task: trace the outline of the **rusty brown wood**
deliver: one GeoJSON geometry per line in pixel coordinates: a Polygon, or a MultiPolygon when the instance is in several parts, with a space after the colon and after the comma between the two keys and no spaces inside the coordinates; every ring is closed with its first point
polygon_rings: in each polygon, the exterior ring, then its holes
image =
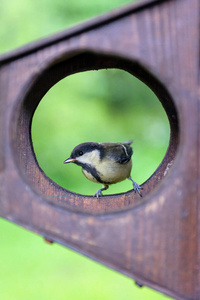
{"type": "Polygon", "coordinates": [[[199,0],[155,0],[127,6],[44,40],[39,41],[0,57],[0,216],[27,228],[44,236],[47,241],[55,241],[76,250],[149,286],[177,299],[200,299],[199,248],[199,215],[198,210],[200,190],[199,186],[200,150],[199,61],[199,0]],[[162,103],[169,118],[171,133],[169,148],[161,164],[154,174],[143,185],[143,201],[132,191],[122,194],[106,196],[99,201],[92,197],[75,194],[59,186],[50,180],[39,167],[33,151],[30,130],[32,117],[39,102],[47,91],[61,79],[74,73],[102,68],[118,68],[129,72],[143,81],[154,91],[162,103]]]}

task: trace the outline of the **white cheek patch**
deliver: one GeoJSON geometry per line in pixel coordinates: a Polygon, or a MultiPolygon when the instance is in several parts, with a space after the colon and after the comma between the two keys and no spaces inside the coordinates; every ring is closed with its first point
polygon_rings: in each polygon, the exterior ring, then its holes
{"type": "Polygon", "coordinates": [[[100,160],[100,154],[98,150],[94,150],[90,152],[87,152],[81,156],[79,158],[78,156],[78,161],[85,164],[98,164],[100,160]]]}

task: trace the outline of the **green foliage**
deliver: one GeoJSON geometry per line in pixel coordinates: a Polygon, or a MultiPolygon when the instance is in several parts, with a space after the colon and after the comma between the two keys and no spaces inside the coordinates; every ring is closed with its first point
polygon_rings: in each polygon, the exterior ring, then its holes
{"type": "MultiPolygon", "coordinates": [[[[104,142],[109,141],[123,141],[133,139],[134,154],[133,161],[133,178],[139,183],[145,181],[157,167],[162,159],[167,148],[169,136],[169,128],[166,116],[159,102],[151,91],[139,81],[126,72],[113,70],[102,70],[83,73],[71,76],[61,81],[49,91],[40,104],[33,119],[32,134],[36,154],[40,165],[49,177],[66,188],[79,193],[93,194],[99,186],[86,180],[81,173],[81,169],[74,165],[63,165],[62,163],[70,154],[73,147],[79,143],[86,141],[104,142]]],[[[57,245],[50,246],[42,242],[39,237],[1,219],[0,224],[1,235],[0,282],[0,295],[2,300],[69,299],[75,300],[88,299],[115,300],[130,299],[166,299],[168,298],[145,287],[141,289],[135,286],[132,280],[92,261],[72,251],[57,245]]],[[[23,44],[48,35],[63,29],[71,25],[126,3],[128,0],[99,0],[91,1],[81,0],[77,1],[55,0],[32,1],[20,0],[1,0],[0,19],[1,19],[0,34],[1,41],[0,48],[1,53],[15,48],[23,44]]],[[[106,193],[115,193],[132,189],[129,181],[111,187],[106,193]]]]}
{"type": "Polygon", "coordinates": [[[0,21],[1,19],[0,34],[1,39],[0,48],[0,53],[11,50],[24,44],[57,32],[71,26],[81,22],[87,19],[103,13],[133,1],[127,0],[99,0],[91,1],[81,0],[77,1],[55,0],[36,0],[32,1],[22,0],[0,0],[0,21]]]}

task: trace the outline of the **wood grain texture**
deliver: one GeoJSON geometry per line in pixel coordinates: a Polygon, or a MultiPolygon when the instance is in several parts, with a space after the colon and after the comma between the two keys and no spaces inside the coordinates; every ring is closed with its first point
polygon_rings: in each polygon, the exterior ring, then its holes
{"type": "Polygon", "coordinates": [[[200,143],[199,66],[199,0],[168,0],[164,1],[148,1],[135,5],[130,5],[49,38],[34,43],[0,57],[0,216],[42,235],[48,240],[52,240],[74,249],[149,286],[178,299],[200,299],[199,248],[199,197],[200,143]],[[61,79],[75,73],[105,68],[119,68],[131,73],[147,84],[156,94],[164,107],[170,123],[171,133],[169,148],[161,164],[155,172],[143,185],[143,200],[132,191],[122,194],[106,196],[99,201],[93,197],[75,194],[59,186],[50,180],[39,167],[33,151],[30,130],[33,115],[38,104],[47,91],[61,79]]]}

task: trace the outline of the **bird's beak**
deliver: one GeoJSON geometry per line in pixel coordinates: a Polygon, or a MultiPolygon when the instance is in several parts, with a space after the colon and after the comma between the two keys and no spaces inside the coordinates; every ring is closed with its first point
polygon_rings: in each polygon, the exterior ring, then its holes
{"type": "Polygon", "coordinates": [[[76,159],[74,158],[70,158],[66,159],[63,163],[65,163],[63,164],[70,163],[76,162],[76,159]]]}

